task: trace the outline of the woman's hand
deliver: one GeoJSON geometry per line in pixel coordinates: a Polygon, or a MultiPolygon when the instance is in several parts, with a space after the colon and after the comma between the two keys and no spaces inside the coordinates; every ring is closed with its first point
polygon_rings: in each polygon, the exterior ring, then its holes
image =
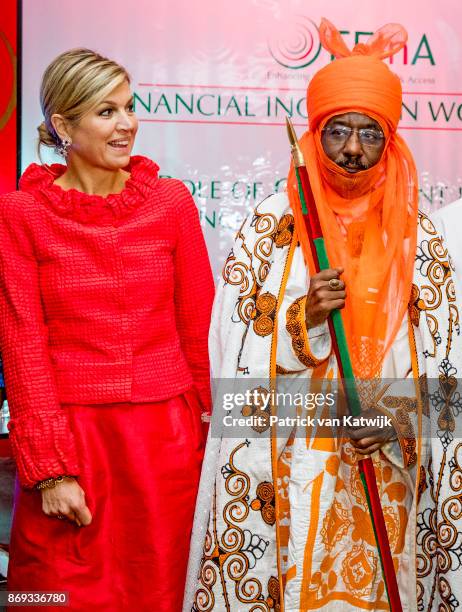
{"type": "Polygon", "coordinates": [[[311,277],[309,289],[306,302],[305,321],[308,329],[315,327],[323,323],[334,309],[342,309],[345,305],[346,292],[344,282],[338,278],[343,271],[342,267],[333,269],[327,269],[320,272],[311,277]]]}
{"type": "Polygon", "coordinates": [[[42,499],[42,510],[48,516],[58,518],[65,518],[76,523],[79,527],[89,525],[93,519],[90,511],[86,504],[84,491],[80,486],[75,478],[67,477],[61,482],[57,483],[55,487],[49,488],[41,489],[42,499]]]}

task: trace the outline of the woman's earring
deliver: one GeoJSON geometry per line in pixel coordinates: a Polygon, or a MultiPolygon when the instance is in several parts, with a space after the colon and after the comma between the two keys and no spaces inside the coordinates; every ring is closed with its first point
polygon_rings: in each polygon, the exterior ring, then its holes
{"type": "Polygon", "coordinates": [[[68,153],[68,151],[71,145],[70,141],[66,139],[62,139],[60,144],[57,149],[58,154],[59,154],[65,158],[67,157],[68,153]]]}

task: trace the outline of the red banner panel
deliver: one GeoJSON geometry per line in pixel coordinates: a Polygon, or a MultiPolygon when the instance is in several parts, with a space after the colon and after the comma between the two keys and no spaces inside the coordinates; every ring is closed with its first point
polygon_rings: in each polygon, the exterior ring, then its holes
{"type": "Polygon", "coordinates": [[[0,12],[0,142],[0,194],[16,189],[17,165],[17,111],[16,107],[17,75],[17,23],[18,17],[17,0],[3,0],[0,12]]]}

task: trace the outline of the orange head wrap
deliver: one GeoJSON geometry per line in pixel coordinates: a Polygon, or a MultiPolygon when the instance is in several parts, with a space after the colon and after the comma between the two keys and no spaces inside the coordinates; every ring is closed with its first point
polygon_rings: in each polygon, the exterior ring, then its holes
{"type": "Polygon", "coordinates": [[[311,131],[315,130],[321,119],[329,114],[336,113],[349,112],[353,109],[366,113],[372,113],[381,117],[389,126],[390,130],[396,130],[401,114],[402,92],[400,80],[381,59],[392,55],[404,46],[408,36],[402,26],[391,24],[383,27],[365,44],[359,44],[350,52],[336,29],[324,18],[319,29],[323,46],[336,57],[343,60],[332,62],[317,72],[309,84],[307,99],[307,108],[311,131]]]}
{"type": "MultiPolygon", "coordinates": [[[[401,111],[402,92],[399,78],[391,72],[381,59],[391,56],[404,46],[408,35],[398,24],[388,24],[375,33],[366,44],[358,44],[351,52],[334,26],[323,18],[320,28],[321,44],[338,59],[319,70],[308,86],[307,103],[310,129],[300,140],[323,231],[331,266],[345,268],[344,276],[347,288],[347,298],[343,316],[354,370],[357,376],[367,378],[380,374],[384,356],[390,347],[405,316],[411,289],[416,243],[417,219],[417,177],[414,161],[408,148],[396,131],[401,111]],[[358,112],[370,116],[380,124],[385,135],[386,145],[380,161],[370,168],[351,174],[328,158],[321,144],[321,130],[331,117],[348,112],[358,112]]],[[[295,174],[292,164],[288,178],[288,194],[305,258],[313,274],[312,258],[301,211],[295,174]]]]}

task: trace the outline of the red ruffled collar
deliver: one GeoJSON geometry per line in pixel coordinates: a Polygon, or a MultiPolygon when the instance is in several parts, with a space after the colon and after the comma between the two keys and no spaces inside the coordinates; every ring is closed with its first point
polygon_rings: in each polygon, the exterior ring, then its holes
{"type": "Polygon", "coordinates": [[[130,160],[130,164],[126,169],[131,175],[120,193],[106,196],[92,195],[74,189],[64,190],[59,186],[54,184],[55,180],[65,172],[66,166],[59,164],[45,165],[31,164],[25,171],[20,180],[19,185],[20,190],[30,193],[38,200],[51,207],[62,216],[75,219],[83,223],[112,224],[117,220],[128,216],[143,202],[151,196],[157,185],[159,179],[158,174],[159,167],[153,161],[141,156],[133,156],[130,160]]]}

